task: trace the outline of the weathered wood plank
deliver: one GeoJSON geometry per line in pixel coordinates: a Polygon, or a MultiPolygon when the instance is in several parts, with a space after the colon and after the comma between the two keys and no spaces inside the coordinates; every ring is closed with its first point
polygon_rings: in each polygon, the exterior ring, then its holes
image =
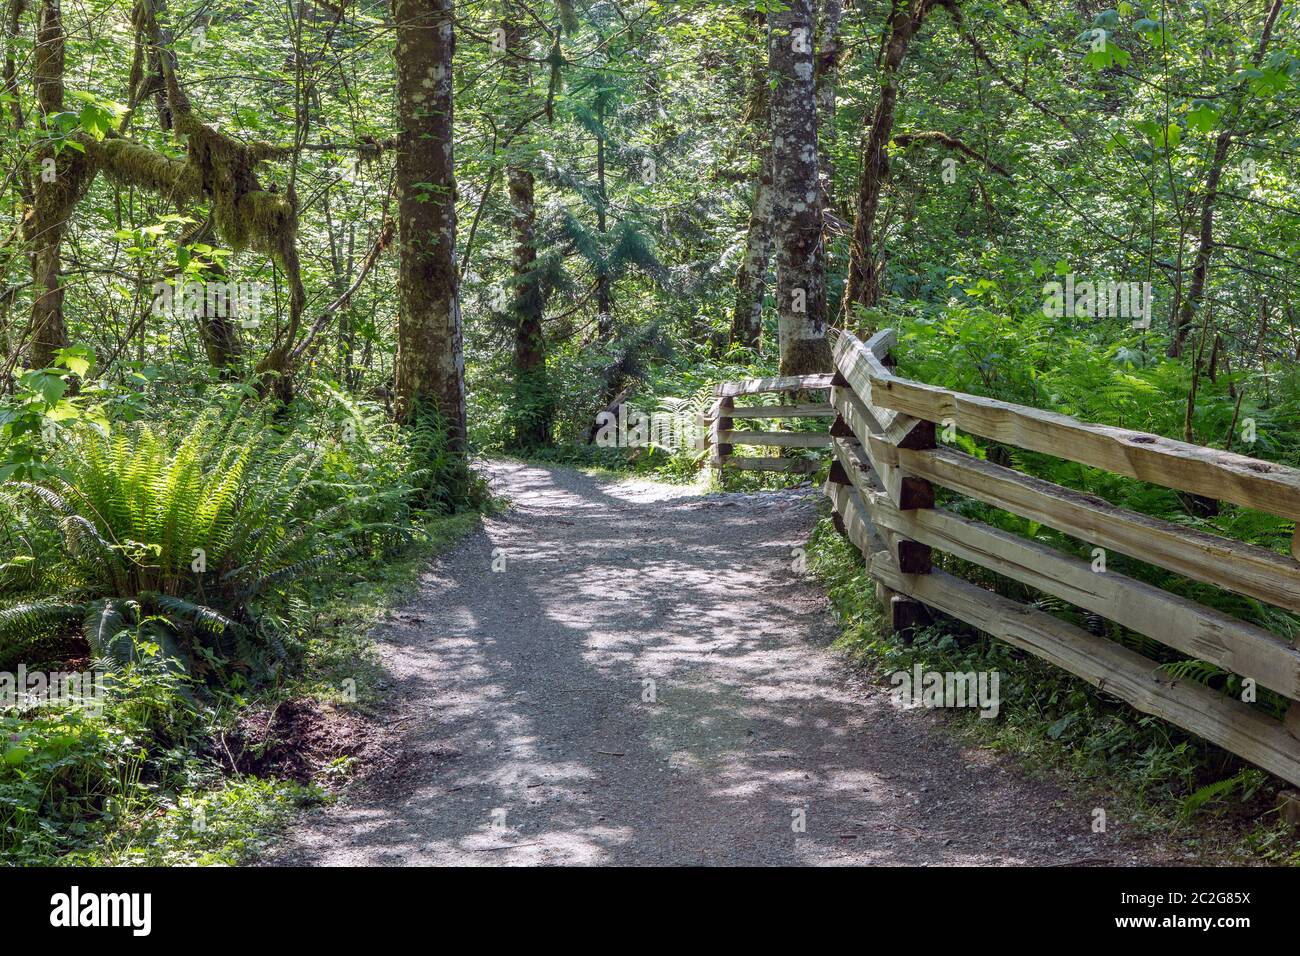
{"type": "MultiPolygon", "coordinates": [[[[852,395],[858,407],[859,417],[865,417],[871,430],[891,443],[913,447],[931,447],[934,443],[934,425],[915,417],[899,413],[874,401],[872,397],[872,376],[890,374],[880,359],[850,333],[842,331],[836,342],[833,355],[842,378],[849,383],[848,387],[832,386],[832,404],[836,404],[835,394],[836,390],[852,395]],[[913,436],[920,429],[923,437],[913,436]]],[[[879,345],[883,333],[878,333],[872,340],[879,345]]]]}
{"type": "Polygon", "coordinates": [[[879,630],[882,636],[899,635],[905,643],[911,644],[913,637],[912,631],[931,623],[931,615],[924,605],[905,595],[899,594],[886,587],[883,583],[876,581],[875,585],[877,602],[881,605],[882,611],[879,630]]]}
{"type": "Polygon", "coordinates": [[[1153,660],[1060,620],[937,570],[930,575],[904,576],[888,560],[871,559],[871,574],[890,588],[913,597],[1009,643],[1045,659],[1142,711],[1172,722],[1300,786],[1300,743],[1277,721],[1247,705],[1195,683],[1171,680],[1153,660]]]}
{"type": "Polygon", "coordinates": [[[1126,429],[1083,422],[1068,416],[916,382],[874,369],[869,371],[872,404],[934,422],[953,421],[958,428],[995,441],[1097,467],[1132,478],[1225,501],[1291,519],[1300,519],[1300,470],[1243,456],[1126,429]]]}
{"type": "Polygon", "coordinates": [[[894,559],[890,553],[887,544],[872,525],[867,521],[865,509],[860,503],[861,499],[851,486],[834,484],[828,481],[823,487],[823,492],[831,501],[836,513],[840,516],[849,540],[858,547],[866,560],[870,561],[875,554],[882,554],[885,560],[892,563],[894,559]]]}
{"type": "Polygon", "coordinates": [[[1123,509],[1097,498],[978,459],[952,448],[942,447],[931,450],[898,450],[901,468],[959,493],[1016,514],[1082,540],[1167,569],[1187,578],[1218,586],[1300,614],[1300,564],[1277,552],[1123,509]]]}
{"type": "Polygon", "coordinates": [[[867,407],[849,387],[834,386],[831,390],[831,403],[837,413],[861,444],[865,444],[871,434],[883,435],[883,428],[875,418],[867,407]]]}
{"type": "Polygon", "coordinates": [[[718,397],[731,397],[772,392],[803,391],[825,389],[830,388],[832,375],[828,372],[810,375],[764,378],[720,383],[715,387],[714,395],[718,397]]]}
{"type": "Polygon", "coordinates": [[[1257,626],[1114,571],[1093,572],[1091,563],[1031,540],[943,510],[901,511],[882,493],[869,493],[863,497],[871,520],[880,527],[924,543],[1062,599],[1197,658],[1209,661],[1294,699],[1300,699],[1300,652],[1279,636],[1257,626]]]}
{"type": "MultiPolygon", "coordinates": [[[[832,442],[832,450],[852,484],[864,495],[876,490],[883,490],[895,504],[902,506],[905,494],[909,494],[913,489],[905,488],[903,471],[887,463],[877,463],[869,458],[860,442],[853,438],[836,438],[832,442]]],[[[915,507],[915,501],[908,498],[908,504],[915,507]]]]}
{"type": "MultiPolygon", "coordinates": [[[[719,437],[722,431],[731,429],[734,423],[729,416],[729,410],[734,403],[732,398],[723,397],[716,400],[711,411],[713,420],[709,427],[706,443],[712,461],[725,461],[733,453],[733,446],[720,441],[719,437]]],[[[714,465],[715,470],[720,470],[718,465],[714,465]]]]}
{"type": "Polygon", "coordinates": [[[817,418],[832,417],[836,415],[836,409],[829,403],[808,403],[804,404],[734,407],[730,410],[731,418],[787,419],[794,418],[817,418]]]}
{"type": "MultiPolygon", "coordinates": [[[[865,449],[861,442],[851,443],[840,437],[835,438],[836,459],[846,471],[850,467],[861,473],[863,450],[867,452],[865,459],[871,463],[872,477],[882,483],[890,500],[899,508],[905,510],[934,508],[934,487],[924,479],[906,474],[904,470],[871,455],[871,446],[878,442],[890,442],[890,447],[933,448],[936,443],[933,423],[913,420],[901,415],[895,416],[888,428],[881,428],[878,413],[865,407],[851,391],[839,386],[832,386],[832,405],[841,402],[849,418],[867,431],[865,449]]],[[[897,565],[904,574],[929,573],[932,565],[931,546],[885,530],[884,536],[888,541],[897,565]]],[[[886,356],[894,340],[893,330],[887,329],[875,334],[865,346],[868,363],[877,362],[872,367],[884,368],[878,361],[886,356]]],[[[855,435],[854,430],[842,415],[836,422],[855,435]]],[[[865,486],[857,485],[859,492],[865,496],[871,494],[865,486]]]]}
{"type": "Polygon", "coordinates": [[[848,388],[834,387],[832,391],[832,401],[840,415],[840,419],[857,440],[856,445],[863,456],[863,461],[875,471],[893,501],[904,508],[933,507],[934,497],[933,488],[922,478],[912,476],[892,464],[895,455],[871,457],[865,453],[872,441],[884,441],[879,436],[880,426],[865,407],[848,388]]]}
{"type": "Polygon", "coordinates": [[[772,432],[727,430],[719,432],[719,437],[722,442],[738,445],[807,448],[829,447],[832,437],[825,433],[797,432],[772,432]]]}
{"type": "Polygon", "coordinates": [[[841,332],[833,347],[833,358],[836,368],[846,381],[857,399],[867,408],[882,431],[890,427],[899,413],[874,401],[872,389],[872,374],[888,374],[888,370],[879,362],[851,332],[841,332]]]}
{"type": "Polygon", "coordinates": [[[862,450],[860,445],[855,439],[836,438],[832,439],[832,450],[835,457],[844,470],[851,484],[865,495],[885,489],[884,481],[874,469],[862,450]]]}
{"type": "Polygon", "coordinates": [[[714,458],[710,460],[710,465],[715,468],[753,471],[786,472],[801,474],[813,474],[820,470],[822,463],[814,459],[791,458],[762,458],[730,456],[724,458],[714,458]]]}
{"type": "MultiPolygon", "coordinates": [[[[839,465],[849,480],[850,493],[845,500],[851,502],[857,509],[865,514],[867,500],[873,495],[878,493],[885,495],[884,486],[878,474],[873,471],[857,442],[852,439],[835,438],[833,445],[835,463],[839,465]]],[[[906,573],[928,573],[931,563],[930,547],[910,540],[888,528],[878,525],[877,531],[886,544],[897,565],[906,573]]]]}
{"type": "Polygon", "coordinates": [[[851,482],[864,494],[874,490],[884,490],[896,505],[905,510],[934,507],[934,487],[926,480],[905,474],[903,470],[884,462],[878,463],[867,456],[859,442],[853,439],[832,438],[832,449],[851,482]]]}
{"type": "Polygon", "coordinates": [[[885,328],[876,332],[863,344],[867,351],[883,362],[891,352],[897,341],[897,331],[893,328],[885,328]]]}

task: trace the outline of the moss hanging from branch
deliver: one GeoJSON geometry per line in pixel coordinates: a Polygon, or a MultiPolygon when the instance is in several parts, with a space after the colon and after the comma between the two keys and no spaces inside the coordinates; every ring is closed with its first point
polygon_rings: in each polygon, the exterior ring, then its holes
{"type": "Polygon", "coordinates": [[[198,201],[203,198],[203,185],[199,172],[186,162],[122,137],[110,136],[101,141],[82,135],[79,139],[94,164],[112,181],[123,186],[134,187],[165,196],[182,205],[198,201]]]}
{"type": "Polygon", "coordinates": [[[284,272],[290,286],[289,319],[256,369],[282,399],[292,397],[291,372],[306,304],[297,245],[298,226],[296,202],[291,188],[285,195],[262,187],[255,172],[259,163],[292,155],[292,148],[261,143],[245,144],[200,121],[177,77],[177,63],[170,36],[159,26],[154,0],[136,0],[132,16],[139,48],[131,69],[132,108],[148,96],[160,93],[160,117],[178,140],[183,139],[187,153],[184,161],[111,131],[102,141],[81,133],[75,137],[84,152],[70,152],[73,176],[59,176],[59,194],[47,189],[47,218],[63,222],[97,170],[118,184],[139,188],[169,198],[180,207],[207,201],[217,235],[236,252],[250,248],[270,257],[284,272]]]}
{"type": "Polygon", "coordinates": [[[557,7],[561,22],[564,30],[571,34],[577,32],[580,25],[573,0],[557,0],[557,7]]]}
{"type": "Polygon", "coordinates": [[[250,247],[269,256],[283,270],[290,285],[290,315],[287,327],[278,333],[271,349],[256,368],[273,380],[277,394],[283,398],[291,397],[290,369],[293,347],[301,324],[306,301],[297,249],[298,224],[295,198],[292,193],[280,194],[262,187],[255,172],[259,162],[287,155],[292,150],[266,144],[245,144],[200,121],[178,79],[176,58],[170,40],[158,23],[154,0],[138,0],[133,13],[136,29],[152,46],[161,72],[176,136],[186,138],[187,166],[197,175],[203,195],[210,200],[213,219],[219,236],[237,252],[250,247]]]}

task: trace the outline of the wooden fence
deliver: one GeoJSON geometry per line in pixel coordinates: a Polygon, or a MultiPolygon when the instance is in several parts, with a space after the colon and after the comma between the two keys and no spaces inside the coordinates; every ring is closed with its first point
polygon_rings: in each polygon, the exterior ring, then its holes
{"type": "Polygon", "coordinates": [[[726,469],[799,473],[810,474],[820,470],[822,463],[815,459],[776,457],[738,457],[733,454],[734,446],[794,448],[825,448],[831,445],[831,437],[824,433],[780,431],[735,430],[735,419],[760,421],[834,417],[836,413],[832,405],[827,402],[737,406],[734,401],[739,397],[769,394],[785,394],[829,391],[833,375],[821,374],[722,383],[714,391],[715,402],[703,421],[707,429],[706,446],[711,452],[708,460],[711,467],[719,471],[726,469]]]}
{"type": "MultiPolygon", "coordinates": [[[[866,342],[842,332],[834,347],[832,462],[824,493],[833,501],[838,527],[863,553],[895,630],[914,626],[932,607],[1060,666],[1135,707],[1191,731],[1299,786],[1300,771],[1300,649],[1275,633],[1113,570],[1093,571],[1094,563],[935,506],[935,484],[1105,549],[1296,613],[1300,608],[1300,531],[1288,555],[1133,512],[1090,496],[963,453],[936,442],[936,427],[952,426],[978,436],[1287,518],[1300,520],[1300,472],[1277,464],[916,382],[894,375],[889,354],[895,334],[887,329],[866,342]],[[1292,702],[1281,721],[1238,699],[1169,674],[1161,665],[1137,651],[933,567],[934,548],[1035,589],[1281,694],[1292,702]]],[[[717,395],[752,394],[745,386],[727,385],[717,395]]],[[[719,437],[733,433],[719,421],[719,437]]]]}

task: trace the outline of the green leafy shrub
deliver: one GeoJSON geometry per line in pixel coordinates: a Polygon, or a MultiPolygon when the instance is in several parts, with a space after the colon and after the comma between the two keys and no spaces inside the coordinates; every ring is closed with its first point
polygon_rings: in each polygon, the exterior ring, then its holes
{"type": "Polygon", "coordinates": [[[260,626],[260,610],[311,571],[355,553],[369,526],[354,520],[376,497],[393,496],[393,491],[323,493],[322,454],[277,436],[268,426],[236,417],[220,422],[206,415],[175,434],[160,426],[147,425],[106,436],[94,428],[75,431],[57,472],[42,482],[9,482],[0,491],[27,522],[57,533],[59,549],[46,578],[61,583],[60,592],[0,609],[0,642],[24,643],[77,622],[95,654],[124,661],[130,658],[136,640],[152,641],[190,668],[213,669],[235,656],[240,665],[261,661],[278,644],[274,628],[260,626]]]}
{"type": "Polygon", "coordinates": [[[17,860],[45,855],[88,833],[92,824],[121,809],[111,801],[135,787],[145,756],[144,749],[125,728],[76,708],[22,716],[0,716],[0,858],[17,860]]]}
{"type": "Polygon", "coordinates": [[[485,481],[466,466],[464,458],[452,449],[443,419],[434,409],[420,408],[414,412],[405,427],[405,439],[414,468],[411,480],[414,486],[413,505],[422,511],[435,515],[447,515],[463,510],[479,510],[488,503],[489,495],[485,481]]]}
{"type": "Polygon", "coordinates": [[[14,706],[0,712],[0,860],[42,864],[81,848],[132,840],[137,818],[170,792],[188,791],[211,782],[216,769],[196,756],[210,737],[213,713],[195,703],[190,679],[179,673],[156,645],[141,642],[132,663],[98,675],[96,697],[75,705],[55,704],[14,706]]]}

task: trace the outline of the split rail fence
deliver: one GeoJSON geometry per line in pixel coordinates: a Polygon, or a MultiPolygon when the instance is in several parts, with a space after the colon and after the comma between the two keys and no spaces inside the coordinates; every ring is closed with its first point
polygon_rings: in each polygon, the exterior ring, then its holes
{"type": "Polygon", "coordinates": [[[1300,650],[1290,641],[1268,630],[1116,571],[1093,571],[1093,562],[935,506],[936,485],[1145,563],[1300,614],[1300,530],[1288,555],[1120,508],[1103,500],[970,455],[936,441],[937,427],[950,425],[978,437],[1300,521],[1300,471],[1282,465],[908,380],[892,372],[893,330],[884,330],[865,342],[844,331],[835,342],[835,374],[718,385],[709,433],[714,467],[813,472],[817,463],[804,459],[734,458],[733,445],[793,445],[778,434],[734,430],[734,419],[759,416],[759,410],[734,406],[737,396],[829,389],[828,404],[786,406],[785,416],[835,416],[828,436],[799,436],[799,447],[829,446],[833,458],[824,491],[833,503],[838,528],[861,550],[895,631],[914,627],[932,607],[1063,668],[1139,710],[1174,723],[1300,786],[1300,650]],[[992,571],[1275,691],[1291,701],[1284,720],[1200,684],[1172,677],[1159,663],[1126,646],[938,569],[932,559],[934,548],[992,571]]]}
{"type": "Polygon", "coordinates": [[[830,391],[833,375],[819,374],[722,383],[715,387],[713,405],[703,421],[707,429],[706,446],[711,451],[708,465],[719,472],[724,469],[812,474],[821,469],[823,462],[812,458],[740,456],[733,454],[736,445],[760,448],[829,448],[832,440],[828,434],[793,431],[765,431],[736,429],[735,419],[758,421],[835,417],[837,410],[828,402],[736,405],[736,398],[775,394],[824,393],[830,391]]]}

